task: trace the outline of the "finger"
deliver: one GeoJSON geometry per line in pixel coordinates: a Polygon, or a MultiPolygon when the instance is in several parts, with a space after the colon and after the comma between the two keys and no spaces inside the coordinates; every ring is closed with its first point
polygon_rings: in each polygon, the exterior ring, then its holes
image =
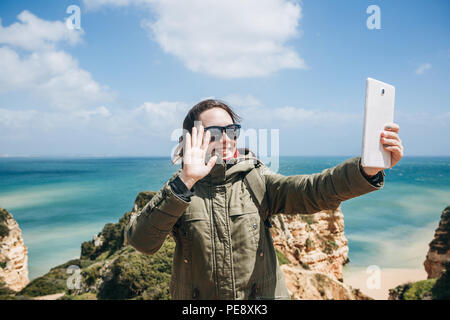
{"type": "Polygon", "coordinates": [[[388,151],[390,151],[394,154],[400,157],[403,157],[403,149],[398,146],[389,146],[384,148],[388,151]]]}
{"type": "Polygon", "coordinates": [[[391,122],[385,124],[385,130],[387,130],[395,132],[399,132],[399,125],[395,123],[391,122]]]}
{"type": "Polygon", "coordinates": [[[185,154],[189,151],[191,150],[191,136],[188,131],[187,133],[186,131],[185,141],[186,139],[185,144],[186,152],[183,154],[185,154]]]}
{"type": "Polygon", "coordinates": [[[205,134],[203,140],[201,148],[202,150],[206,151],[208,147],[210,141],[211,135],[210,137],[210,132],[208,129],[205,134]]]}
{"type": "Polygon", "coordinates": [[[401,142],[401,138],[400,140],[398,133],[390,131],[382,131],[381,136],[381,137],[393,139],[397,140],[401,142]]]}
{"type": "Polygon", "coordinates": [[[215,164],[218,157],[216,156],[212,156],[214,157],[211,157],[207,164],[207,166],[209,169],[213,169],[212,168],[215,164]]]}
{"type": "Polygon", "coordinates": [[[209,143],[207,148],[206,152],[209,156],[211,153],[211,156],[215,147],[215,144],[213,143],[209,143]]]}
{"type": "Polygon", "coordinates": [[[202,125],[200,125],[198,129],[197,142],[197,146],[200,147],[202,146],[203,137],[204,133],[204,129],[202,125]]]}
{"type": "Polygon", "coordinates": [[[388,150],[391,151],[395,150],[399,150],[399,151],[403,152],[403,147],[398,145],[391,145],[383,144],[383,147],[388,150]]]}
{"type": "Polygon", "coordinates": [[[402,143],[398,140],[394,139],[389,139],[382,137],[381,139],[381,143],[389,145],[396,145],[400,146],[401,144],[402,143]]]}
{"type": "Polygon", "coordinates": [[[191,147],[194,148],[197,146],[197,129],[194,125],[194,127],[192,127],[192,143],[191,147]]]}

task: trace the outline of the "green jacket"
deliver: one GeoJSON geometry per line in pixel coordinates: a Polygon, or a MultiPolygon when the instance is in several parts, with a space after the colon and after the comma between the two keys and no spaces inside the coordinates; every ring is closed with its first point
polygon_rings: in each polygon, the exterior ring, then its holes
{"type": "Polygon", "coordinates": [[[384,170],[381,182],[374,186],[360,172],[360,157],[351,158],[334,167],[315,174],[286,176],[272,172],[260,161],[250,155],[237,158],[237,163],[227,169],[226,164],[216,164],[208,175],[195,184],[194,193],[190,202],[185,201],[175,195],[169,184],[180,173],[181,169],[177,171],[141,210],[133,214],[125,231],[125,242],[145,254],[153,254],[159,250],[169,233],[176,241],[173,263],[170,290],[173,299],[290,299],[275,251],[267,217],[277,213],[291,214],[300,213],[309,214],[328,209],[337,209],[341,202],[380,189],[384,186],[384,170]],[[260,206],[246,184],[244,177],[253,169],[258,170],[265,187],[264,205],[260,206]]]}

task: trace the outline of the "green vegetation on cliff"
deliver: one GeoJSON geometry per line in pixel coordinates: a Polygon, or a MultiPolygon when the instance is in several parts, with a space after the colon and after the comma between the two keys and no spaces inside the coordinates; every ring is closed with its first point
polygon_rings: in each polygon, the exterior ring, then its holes
{"type": "Polygon", "coordinates": [[[444,264],[445,270],[442,274],[440,278],[438,279],[437,280],[431,291],[434,299],[445,300],[450,300],[450,262],[446,262],[448,263],[444,264]]]}
{"type": "Polygon", "coordinates": [[[172,261],[175,244],[172,238],[167,238],[164,244],[156,254],[152,255],[144,255],[134,250],[127,255],[120,255],[113,263],[111,267],[111,275],[109,279],[103,283],[99,290],[98,295],[98,299],[135,299],[158,300],[165,300],[170,299],[169,287],[172,267],[172,261]]]}
{"type": "Polygon", "coordinates": [[[450,262],[448,262],[444,265],[445,269],[439,278],[433,278],[425,280],[414,282],[409,282],[405,284],[400,285],[394,288],[389,290],[390,299],[399,300],[450,300],[450,262]]]}
{"type": "Polygon", "coordinates": [[[6,224],[6,220],[11,217],[7,210],[0,208],[0,238],[5,237],[9,235],[9,229],[6,224]]]}
{"type": "MultiPolygon", "coordinates": [[[[169,236],[158,252],[153,255],[146,255],[139,252],[130,246],[124,246],[124,232],[132,213],[128,212],[116,223],[107,223],[96,238],[82,243],[80,258],[72,260],[53,268],[46,274],[30,282],[17,296],[28,297],[33,297],[64,292],[62,300],[71,299],[75,300],[86,299],[149,299],[153,300],[170,298],[169,288],[172,266],[173,252],[176,243],[169,236]],[[77,274],[69,273],[69,266],[79,269],[77,274]],[[73,285],[68,289],[68,283],[73,285]]],[[[136,197],[135,206],[139,210],[153,197],[156,192],[142,192],[136,197]]]]}
{"type": "Polygon", "coordinates": [[[101,243],[100,245],[96,246],[95,240],[86,241],[82,243],[81,248],[81,254],[80,259],[94,260],[103,254],[103,258],[107,258],[109,256],[113,254],[123,246],[124,238],[124,231],[127,224],[131,216],[131,212],[127,212],[122,218],[120,218],[118,223],[109,223],[104,226],[103,230],[99,233],[98,238],[101,243]]]}
{"type": "Polygon", "coordinates": [[[288,264],[291,262],[288,259],[282,252],[275,248],[275,250],[279,263],[280,266],[284,264],[288,264]]]}
{"type": "Polygon", "coordinates": [[[67,279],[72,275],[68,272],[69,266],[76,266],[80,268],[80,269],[85,268],[93,262],[87,260],[74,259],[55,267],[51,269],[48,273],[41,277],[37,278],[33,280],[24,288],[17,295],[22,295],[30,297],[34,297],[64,292],[68,290],[67,285],[67,279]]]}

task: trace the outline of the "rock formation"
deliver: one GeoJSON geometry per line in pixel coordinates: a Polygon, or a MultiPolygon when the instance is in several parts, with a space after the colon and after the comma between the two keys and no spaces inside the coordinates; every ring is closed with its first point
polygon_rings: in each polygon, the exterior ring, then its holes
{"type": "Polygon", "coordinates": [[[303,269],[296,265],[290,264],[281,266],[285,279],[287,287],[291,294],[291,299],[298,300],[372,300],[371,298],[363,294],[359,289],[355,289],[322,273],[303,269]]]}
{"type": "Polygon", "coordinates": [[[441,217],[438,227],[435,232],[434,238],[429,244],[429,250],[426,257],[424,264],[425,269],[428,274],[428,279],[433,278],[439,278],[444,270],[444,265],[446,262],[450,262],[450,206],[447,206],[443,211],[441,217]]]}
{"type": "MultiPolygon", "coordinates": [[[[175,243],[169,236],[159,251],[153,255],[143,255],[130,246],[124,246],[123,233],[132,213],[139,210],[154,196],[155,192],[145,191],[137,196],[133,210],[127,213],[116,223],[108,223],[92,240],[82,243],[80,258],[53,268],[43,277],[35,279],[18,294],[16,298],[44,296],[65,292],[61,299],[170,299],[169,288],[172,260],[175,243]],[[78,267],[79,271],[76,276],[66,273],[69,267],[78,267]],[[67,282],[72,283],[70,277],[76,280],[72,289],[68,287],[67,282]]],[[[347,260],[348,247],[343,232],[343,215],[339,209],[335,211],[326,211],[311,215],[277,215],[272,218],[274,242],[279,254],[279,259],[283,261],[281,268],[285,276],[286,283],[293,299],[371,299],[356,290],[338,280],[342,277],[342,266],[347,260]]]]}
{"type": "Polygon", "coordinates": [[[0,208],[0,280],[7,289],[15,291],[19,291],[27,285],[29,281],[28,276],[28,262],[27,249],[24,244],[21,232],[21,230],[11,214],[7,210],[0,208]]]}
{"type": "Polygon", "coordinates": [[[342,270],[344,264],[348,262],[348,242],[344,234],[344,219],[340,207],[335,210],[327,210],[312,214],[297,214],[293,215],[279,214],[272,217],[272,223],[274,227],[271,230],[275,247],[286,256],[290,263],[300,265],[304,268],[327,275],[336,280],[343,281],[342,270]]]}
{"type": "Polygon", "coordinates": [[[428,274],[428,279],[414,282],[407,282],[389,290],[389,300],[450,300],[450,206],[447,206],[442,213],[439,225],[435,232],[434,238],[429,244],[429,248],[424,265],[425,269],[428,274]]]}

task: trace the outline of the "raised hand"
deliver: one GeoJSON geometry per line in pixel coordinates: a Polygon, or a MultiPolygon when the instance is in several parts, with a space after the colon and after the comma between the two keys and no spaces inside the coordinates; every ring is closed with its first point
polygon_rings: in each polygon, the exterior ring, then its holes
{"type": "Polygon", "coordinates": [[[199,180],[206,176],[211,170],[215,164],[217,159],[216,155],[210,158],[207,164],[205,164],[205,160],[210,140],[210,132],[208,131],[204,135],[204,128],[201,124],[198,129],[194,126],[192,129],[192,137],[187,131],[185,138],[186,139],[183,154],[183,168],[180,174],[180,178],[189,189],[199,180]]]}

